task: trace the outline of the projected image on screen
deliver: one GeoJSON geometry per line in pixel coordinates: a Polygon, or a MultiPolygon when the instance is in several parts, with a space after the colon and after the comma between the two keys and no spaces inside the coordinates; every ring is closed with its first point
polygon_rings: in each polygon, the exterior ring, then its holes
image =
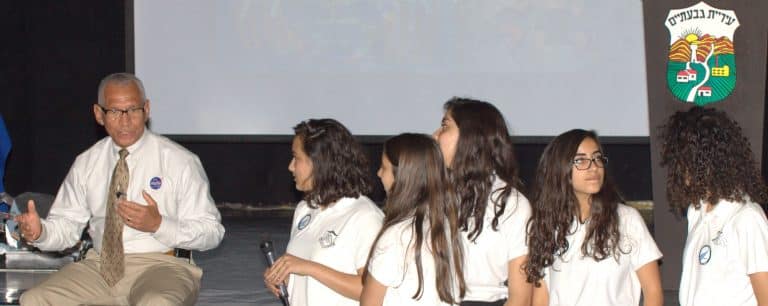
{"type": "Polygon", "coordinates": [[[516,136],[554,135],[574,127],[596,129],[604,135],[625,136],[648,136],[641,1],[633,1],[473,1],[242,1],[160,1],[134,0],[136,74],[143,79],[152,103],[153,130],[166,134],[242,134],[255,135],[292,134],[291,126],[309,117],[332,117],[341,120],[357,135],[388,135],[407,131],[430,132],[439,126],[443,102],[454,96],[466,96],[491,101],[503,111],[516,136]]]}

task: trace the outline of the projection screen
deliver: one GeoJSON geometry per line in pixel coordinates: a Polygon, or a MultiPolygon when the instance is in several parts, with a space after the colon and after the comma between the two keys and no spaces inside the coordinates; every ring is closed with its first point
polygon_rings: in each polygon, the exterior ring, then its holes
{"type": "Polygon", "coordinates": [[[307,118],[333,117],[341,121],[356,135],[390,135],[407,131],[431,133],[440,124],[443,103],[454,95],[492,101],[504,114],[515,136],[552,136],[572,128],[596,129],[603,136],[648,136],[647,96],[641,0],[584,0],[512,1],[493,0],[479,1],[441,0],[403,1],[243,0],[211,1],[134,0],[135,70],[143,80],[151,103],[152,129],[162,134],[214,135],[292,135],[292,126],[307,118]]]}

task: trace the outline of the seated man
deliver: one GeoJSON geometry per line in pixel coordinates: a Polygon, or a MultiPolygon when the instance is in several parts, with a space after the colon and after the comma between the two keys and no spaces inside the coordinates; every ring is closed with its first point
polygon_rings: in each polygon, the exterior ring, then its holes
{"type": "Polygon", "coordinates": [[[21,305],[77,305],[81,304],[170,305],[191,305],[195,303],[203,271],[186,260],[172,256],[174,248],[206,250],[216,247],[223,238],[224,232],[220,215],[209,192],[209,183],[198,157],[167,138],[154,134],[144,127],[149,118],[150,102],[146,98],[142,82],[130,73],[116,73],[103,78],[98,88],[98,103],[93,106],[95,119],[109,135],[78,156],[60,188],[47,218],[43,220],[38,216],[33,201],[28,202],[28,211],[16,218],[23,238],[41,250],[59,250],[75,245],[85,226],[90,223],[89,232],[95,247],[82,261],[67,265],[36,287],[24,293],[21,298],[21,305]]]}

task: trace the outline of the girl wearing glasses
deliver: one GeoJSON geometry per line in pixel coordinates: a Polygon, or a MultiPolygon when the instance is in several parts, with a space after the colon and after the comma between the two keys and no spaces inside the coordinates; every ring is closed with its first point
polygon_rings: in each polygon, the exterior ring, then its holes
{"type": "Polygon", "coordinates": [[[385,141],[381,167],[377,173],[387,193],[384,224],[371,252],[361,300],[361,306],[384,305],[398,306],[417,305],[457,305],[464,292],[464,284],[462,276],[462,258],[457,226],[457,206],[451,190],[439,148],[429,136],[418,134],[402,134],[385,141]]]}
{"type": "Polygon", "coordinates": [[[662,129],[662,165],[667,168],[667,195],[670,206],[685,217],[687,211],[688,233],[683,256],[683,269],[679,297],[681,306],[731,305],[735,306],[758,305],[768,305],[768,222],[762,207],[758,203],[768,203],[766,186],[751,151],[749,142],[742,134],[740,127],[723,112],[713,109],[694,107],[687,111],[673,114],[662,129]]]}
{"type": "Polygon", "coordinates": [[[526,281],[522,266],[529,250],[525,242],[525,225],[530,215],[530,203],[519,190],[521,185],[511,139],[503,116],[494,106],[487,102],[463,98],[453,98],[444,105],[445,111],[441,126],[434,135],[440,147],[459,201],[459,226],[464,247],[464,276],[467,286],[467,292],[463,306],[475,305],[530,305],[531,285],[526,281]]]}
{"type": "Polygon", "coordinates": [[[663,295],[657,262],[661,255],[642,218],[637,210],[623,204],[620,196],[605,173],[607,160],[594,132],[577,129],[558,135],[545,149],[539,161],[532,193],[532,216],[528,224],[529,262],[524,266],[528,281],[535,284],[532,305],[639,305],[641,290],[644,298],[644,305],[662,306],[663,295]]]}

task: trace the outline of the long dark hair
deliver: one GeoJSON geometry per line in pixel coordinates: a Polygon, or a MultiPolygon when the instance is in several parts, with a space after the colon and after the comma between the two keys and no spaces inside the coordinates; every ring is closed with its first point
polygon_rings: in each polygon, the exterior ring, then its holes
{"type": "MultiPolygon", "coordinates": [[[[572,183],[573,160],[582,141],[588,138],[595,140],[602,153],[602,148],[595,132],[578,129],[574,129],[559,135],[547,145],[539,161],[531,196],[532,215],[527,224],[528,244],[529,251],[528,260],[524,267],[527,275],[527,281],[539,286],[545,268],[553,264],[555,257],[565,253],[570,247],[566,237],[572,233],[571,225],[580,213],[578,201],[575,195],[572,183]]],[[[611,256],[618,258],[619,254],[628,252],[620,249],[619,242],[620,236],[617,206],[623,201],[606,172],[603,184],[599,192],[591,196],[591,209],[585,239],[581,246],[581,253],[599,261],[611,256]]]]}
{"type": "Polygon", "coordinates": [[[302,142],[304,150],[311,160],[313,166],[311,175],[313,184],[312,190],[305,192],[304,197],[310,207],[325,207],[337,201],[343,197],[356,197],[369,194],[372,189],[372,180],[368,167],[368,161],[362,147],[342,124],[333,119],[309,119],[298,124],[294,127],[295,135],[302,142]]]}
{"type": "Polygon", "coordinates": [[[431,137],[421,134],[401,134],[386,141],[384,145],[384,154],[392,164],[394,180],[387,197],[384,208],[385,216],[382,228],[374,243],[373,251],[381,236],[389,227],[413,217],[411,228],[414,234],[409,245],[413,247],[418,277],[418,289],[412,298],[419,299],[423,294],[422,250],[427,234],[429,241],[428,245],[433,254],[435,266],[437,291],[441,300],[451,304],[458,304],[465,291],[465,285],[463,277],[463,257],[457,219],[457,204],[452,192],[439,147],[431,137]],[[454,280],[459,281],[459,296],[455,296],[453,284],[454,280]],[[425,223],[430,226],[427,231],[424,227],[425,223]]]}
{"type": "Polygon", "coordinates": [[[745,196],[757,203],[764,204],[768,202],[768,196],[765,183],[754,159],[749,142],[743,134],[737,122],[729,118],[725,112],[710,108],[694,107],[687,111],[680,111],[673,114],[661,128],[662,151],[661,156],[661,164],[667,168],[667,195],[671,208],[682,215],[691,204],[698,209],[702,200],[714,205],[721,200],[737,202],[745,202],[745,196]]]}
{"type": "Polygon", "coordinates": [[[458,195],[460,203],[459,225],[461,230],[469,232],[468,238],[473,241],[481,234],[484,226],[484,218],[489,196],[493,192],[495,197],[491,200],[494,204],[494,217],[492,221],[492,230],[498,230],[499,217],[503,214],[506,209],[507,200],[512,193],[513,189],[521,190],[522,184],[518,176],[518,168],[513,149],[513,144],[505,121],[499,110],[490,103],[482,101],[455,97],[444,104],[444,111],[451,116],[459,129],[459,137],[453,161],[450,167],[450,174],[458,195]],[[492,190],[494,174],[507,184],[498,191],[492,190]]]}

